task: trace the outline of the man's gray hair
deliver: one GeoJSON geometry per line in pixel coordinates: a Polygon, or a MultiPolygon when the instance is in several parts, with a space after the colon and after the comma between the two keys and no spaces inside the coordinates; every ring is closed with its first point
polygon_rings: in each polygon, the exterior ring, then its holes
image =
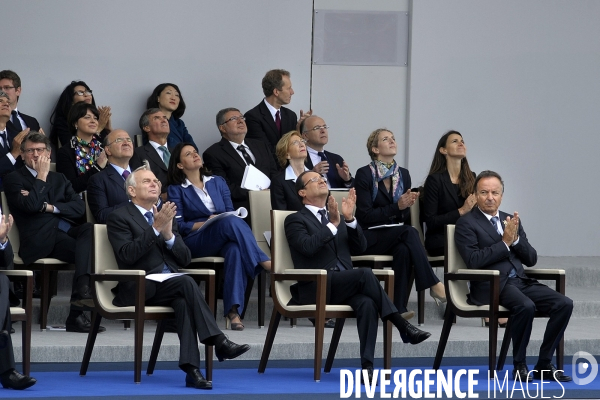
{"type": "Polygon", "coordinates": [[[151,171],[150,165],[148,161],[149,160],[143,160],[143,165],[134,170],[133,172],[129,174],[125,181],[124,186],[129,200],[131,200],[131,196],[129,192],[128,191],[128,187],[136,187],[136,182],[134,174],[139,171],[144,170],[151,171]]]}
{"type": "Polygon", "coordinates": [[[0,91],[0,97],[4,97],[10,101],[10,99],[7,93],[1,90],[0,91]]]}

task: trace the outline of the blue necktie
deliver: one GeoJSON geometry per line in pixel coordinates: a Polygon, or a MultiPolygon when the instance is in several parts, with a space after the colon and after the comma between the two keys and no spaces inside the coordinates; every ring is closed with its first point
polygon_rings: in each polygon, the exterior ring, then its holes
{"type": "Polygon", "coordinates": [[[317,212],[321,215],[321,222],[323,226],[327,226],[330,221],[329,220],[327,216],[327,212],[325,209],[321,209],[317,212]]]}
{"type": "MultiPolygon", "coordinates": [[[[498,234],[502,236],[503,234],[499,229],[498,227],[499,217],[495,216],[491,218],[490,221],[498,233],[498,234]]],[[[509,277],[513,278],[517,276],[517,273],[515,268],[514,265],[509,274],[509,277]]]]}
{"type": "MultiPolygon", "coordinates": [[[[153,213],[149,211],[144,214],[150,226],[152,226],[154,220],[153,213]]],[[[170,273],[172,272],[168,265],[165,263],[163,266],[162,274],[163,273],[170,273]]]]}

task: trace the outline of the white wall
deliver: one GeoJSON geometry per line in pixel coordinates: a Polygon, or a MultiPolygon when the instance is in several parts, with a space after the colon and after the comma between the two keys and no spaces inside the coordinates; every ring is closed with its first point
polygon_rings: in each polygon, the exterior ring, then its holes
{"type": "Polygon", "coordinates": [[[76,79],[84,80],[93,90],[97,104],[112,106],[113,128],[124,128],[131,134],[139,134],[138,120],[154,87],[161,82],[172,82],[179,85],[187,105],[183,119],[199,147],[203,149],[221,139],[214,121],[218,109],[237,106],[243,113],[257,104],[263,99],[261,81],[265,72],[273,68],[284,68],[291,72],[295,93],[290,107],[296,111],[309,105],[312,8],[312,0],[226,0],[222,1],[194,0],[159,1],[155,0],[96,1],[54,0],[1,0],[0,5],[3,16],[3,31],[5,35],[0,69],[12,69],[21,76],[23,88],[19,109],[38,118],[46,133],[50,131],[49,117],[59,95],[67,84],[76,79]]]}
{"type": "Polygon", "coordinates": [[[597,210],[600,187],[594,178],[598,171],[600,82],[600,2],[589,0],[566,2],[558,0],[511,0],[499,1],[455,0],[449,1],[417,0],[412,5],[412,50],[410,66],[409,157],[408,164],[414,181],[424,180],[438,139],[446,130],[455,129],[463,133],[468,147],[468,159],[474,171],[494,169],[504,177],[506,188],[502,209],[509,212],[518,210],[531,242],[542,256],[600,256],[599,236],[600,216],[597,210]]]}

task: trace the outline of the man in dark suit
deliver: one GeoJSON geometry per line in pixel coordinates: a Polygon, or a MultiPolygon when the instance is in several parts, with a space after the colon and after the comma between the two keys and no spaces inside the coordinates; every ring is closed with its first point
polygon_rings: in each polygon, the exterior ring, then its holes
{"type": "Polygon", "coordinates": [[[11,105],[11,120],[7,124],[7,128],[10,141],[20,133],[27,129],[35,131],[44,132],[40,130],[40,126],[36,118],[27,115],[18,111],[17,107],[21,92],[21,79],[14,71],[8,70],[4,70],[0,72],[0,90],[4,91],[10,97],[11,105]]]}
{"type": "Polygon", "coordinates": [[[0,90],[0,190],[2,190],[2,181],[5,175],[12,172],[23,164],[20,156],[20,144],[25,136],[29,131],[29,127],[15,136],[13,136],[11,141],[8,131],[8,127],[11,118],[10,97],[6,92],[0,90]]]}
{"type": "MultiPolygon", "coordinates": [[[[248,138],[261,140],[265,143],[273,155],[277,166],[277,160],[275,156],[275,151],[276,145],[283,134],[296,129],[298,120],[295,112],[283,106],[289,104],[294,93],[289,72],[282,69],[275,69],[267,72],[262,81],[262,86],[265,97],[258,105],[245,113],[248,129],[248,138]]],[[[311,115],[312,111],[308,111],[305,115],[301,109],[301,119],[311,115]]]]}
{"type": "Polygon", "coordinates": [[[168,119],[160,109],[156,108],[152,108],[145,111],[140,118],[139,123],[140,129],[148,135],[149,142],[143,146],[135,148],[133,156],[129,162],[131,166],[134,170],[142,166],[144,160],[148,160],[153,172],[161,183],[161,197],[164,202],[167,196],[166,192],[168,185],[168,166],[171,154],[167,146],[167,138],[170,131],[168,119]]]}
{"type": "MultiPolygon", "coordinates": [[[[21,374],[15,369],[15,365],[12,342],[10,334],[12,327],[11,328],[10,308],[11,304],[10,297],[13,293],[10,289],[10,285],[9,280],[6,275],[0,273],[0,382],[4,388],[10,388],[18,390],[25,389],[32,386],[36,383],[35,379],[21,374]]],[[[11,215],[8,216],[0,215],[0,270],[10,270],[14,269],[13,262],[13,252],[12,247],[8,239],[8,235],[13,223],[13,219],[11,215]]]]}
{"type": "MultiPolygon", "coordinates": [[[[572,300],[533,279],[526,277],[523,266],[533,267],[537,261],[537,252],[529,243],[516,211],[513,216],[498,211],[503,195],[504,185],[499,175],[492,171],[483,171],[477,177],[475,183],[477,202],[477,207],[459,219],[456,224],[455,241],[459,251],[468,268],[495,270],[500,271],[500,292],[499,303],[511,311],[511,331],[513,346],[513,377],[522,381],[532,380],[526,362],[526,349],[530,338],[534,316],[536,309],[550,316],[533,376],[541,380],[543,372],[547,380],[551,378],[564,382],[571,381],[571,377],[565,375],[551,363],[554,352],[562,337],[569,321],[573,307],[572,300]]],[[[473,281],[470,285],[469,301],[476,305],[489,304],[489,283],[473,281]]]]}
{"type": "MultiPolygon", "coordinates": [[[[324,269],[328,271],[327,280],[327,304],[343,304],[351,306],[356,314],[362,368],[368,371],[369,379],[372,380],[373,362],[379,315],[383,321],[390,321],[399,329],[404,343],[419,344],[431,335],[413,326],[402,317],[379,283],[370,268],[352,269],[351,254],[359,254],[367,248],[366,240],[353,215],[356,198],[355,190],[351,189],[341,208],[342,219],[338,210],[338,205],[332,196],[328,196],[329,190],[323,177],[314,171],[304,171],[296,181],[296,189],[305,207],[298,212],[288,216],[285,221],[285,230],[295,268],[302,269],[324,269]],[[329,212],[324,208],[328,202],[329,212]]],[[[314,304],[316,296],[316,282],[300,282],[291,287],[292,301],[298,304],[314,304]]]]}
{"type": "MultiPolygon", "coordinates": [[[[266,144],[262,141],[246,138],[247,128],[244,118],[239,110],[235,108],[226,108],[217,112],[216,123],[222,137],[220,141],[212,145],[204,152],[202,157],[207,168],[217,175],[224,177],[229,187],[234,208],[243,207],[249,209],[249,203],[248,190],[241,187],[244,174],[247,165],[252,164],[264,174],[271,179],[277,171],[275,162],[266,144]]],[[[249,225],[251,221],[246,217],[246,221],[249,225]]]]}
{"type": "Polygon", "coordinates": [[[108,216],[113,210],[127,205],[129,201],[124,185],[125,180],[132,170],[128,164],[133,154],[133,146],[132,139],[126,131],[118,129],[111,131],[104,141],[103,147],[107,156],[108,164],[102,171],[92,176],[88,182],[87,193],[87,198],[90,209],[97,223],[105,224],[108,216]]]}
{"type": "Polygon", "coordinates": [[[324,150],[324,146],[328,143],[328,127],[323,119],[315,115],[313,115],[303,120],[300,124],[300,130],[306,142],[308,155],[305,162],[306,167],[328,177],[328,186],[331,188],[349,188],[353,186],[354,180],[351,175],[348,165],[340,155],[324,150]]]}
{"type": "MultiPolygon", "coordinates": [[[[165,202],[159,212],[155,206],[160,194],[160,182],[152,172],[143,167],[130,174],[126,180],[127,194],[131,202],[125,206],[117,209],[108,216],[107,225],[108,236],[120,269],[132,269],[145,270],[148,275],[175,272],[188,265],[192,254],[177,231],[175,203],[165,202]]],[[[201,389],[212,389],[212,382],[207,381],[198,369],[200,361],[197,338],[205,345],[214,345],[217,358],[221,361],[235,358],[249,350],[249,345],[238,345],[228,340],[218,328],[213,315],[195,281],[186,274],[169,278],[161,282],[146,279],[146,304],[153,306],[169,306],[175,310],[178,335],[180,339],[180,353],[179,366],[186,374],[186,386],[201,389]]],[[[113,302],[118,306],[132,306],[135,300],[134,282],[121,282],[117,288],[118,292],[113,302]]]]}
{"type": "Polygon", "coordinates": [[[25,166],[5,177],[5,191],[9,207],[19,229],[20,245],[19,253],[25,266],[41,258],[55,258],[75,265],[75,271],[71,299],[71,311],[66,322],[66,331],[88,333],[92,324],[78,307],[87,306],[93,307],[93,300],[89,284],[91,244],[91,224],[84,223],[78,226],[73,222],[85,214],[85,204],[72,188],[71,184],[64,175],[50,171],[50,141],[45,135],[32,131],[21,144],[21,153],[25,166]]]}

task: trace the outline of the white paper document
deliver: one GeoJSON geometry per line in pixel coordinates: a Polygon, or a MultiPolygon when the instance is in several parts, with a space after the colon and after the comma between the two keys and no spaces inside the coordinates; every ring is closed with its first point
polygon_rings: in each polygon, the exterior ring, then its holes
{"type": "Polygon", "coordinates": [[[146,275],[146,279],[158,282],[163,282],[169,279],[179,276],[184,275],[184,273],[161,273],[157,274],[152,274],[146,275]]]}
{"type": "Polygon", "coordinates": [[[387,224],[374,226],[367,228],[370,230],[380,229],[392,227],[402,226],[405,224],[403,223],[400,223],[396,224],[387,224]]]}
{"type": "Polygon", "coordinates": [[[248,214],[248,212],[246,208],[245,207],[241,207],[237,209],[238,210],[228,212],[224,212],[206,220],[199,230],[203,229],[212,223],[220,219],[234,216],[232,217],[246,218],[248,214]]]}
{"type": "Polygon", "coordinates": [[[253,191],[258,191],[270,188],[271,181],[268,177],[253,165],[247,165],[244,172],[243,179],[241,185],[242,188],[253,191]]]}

